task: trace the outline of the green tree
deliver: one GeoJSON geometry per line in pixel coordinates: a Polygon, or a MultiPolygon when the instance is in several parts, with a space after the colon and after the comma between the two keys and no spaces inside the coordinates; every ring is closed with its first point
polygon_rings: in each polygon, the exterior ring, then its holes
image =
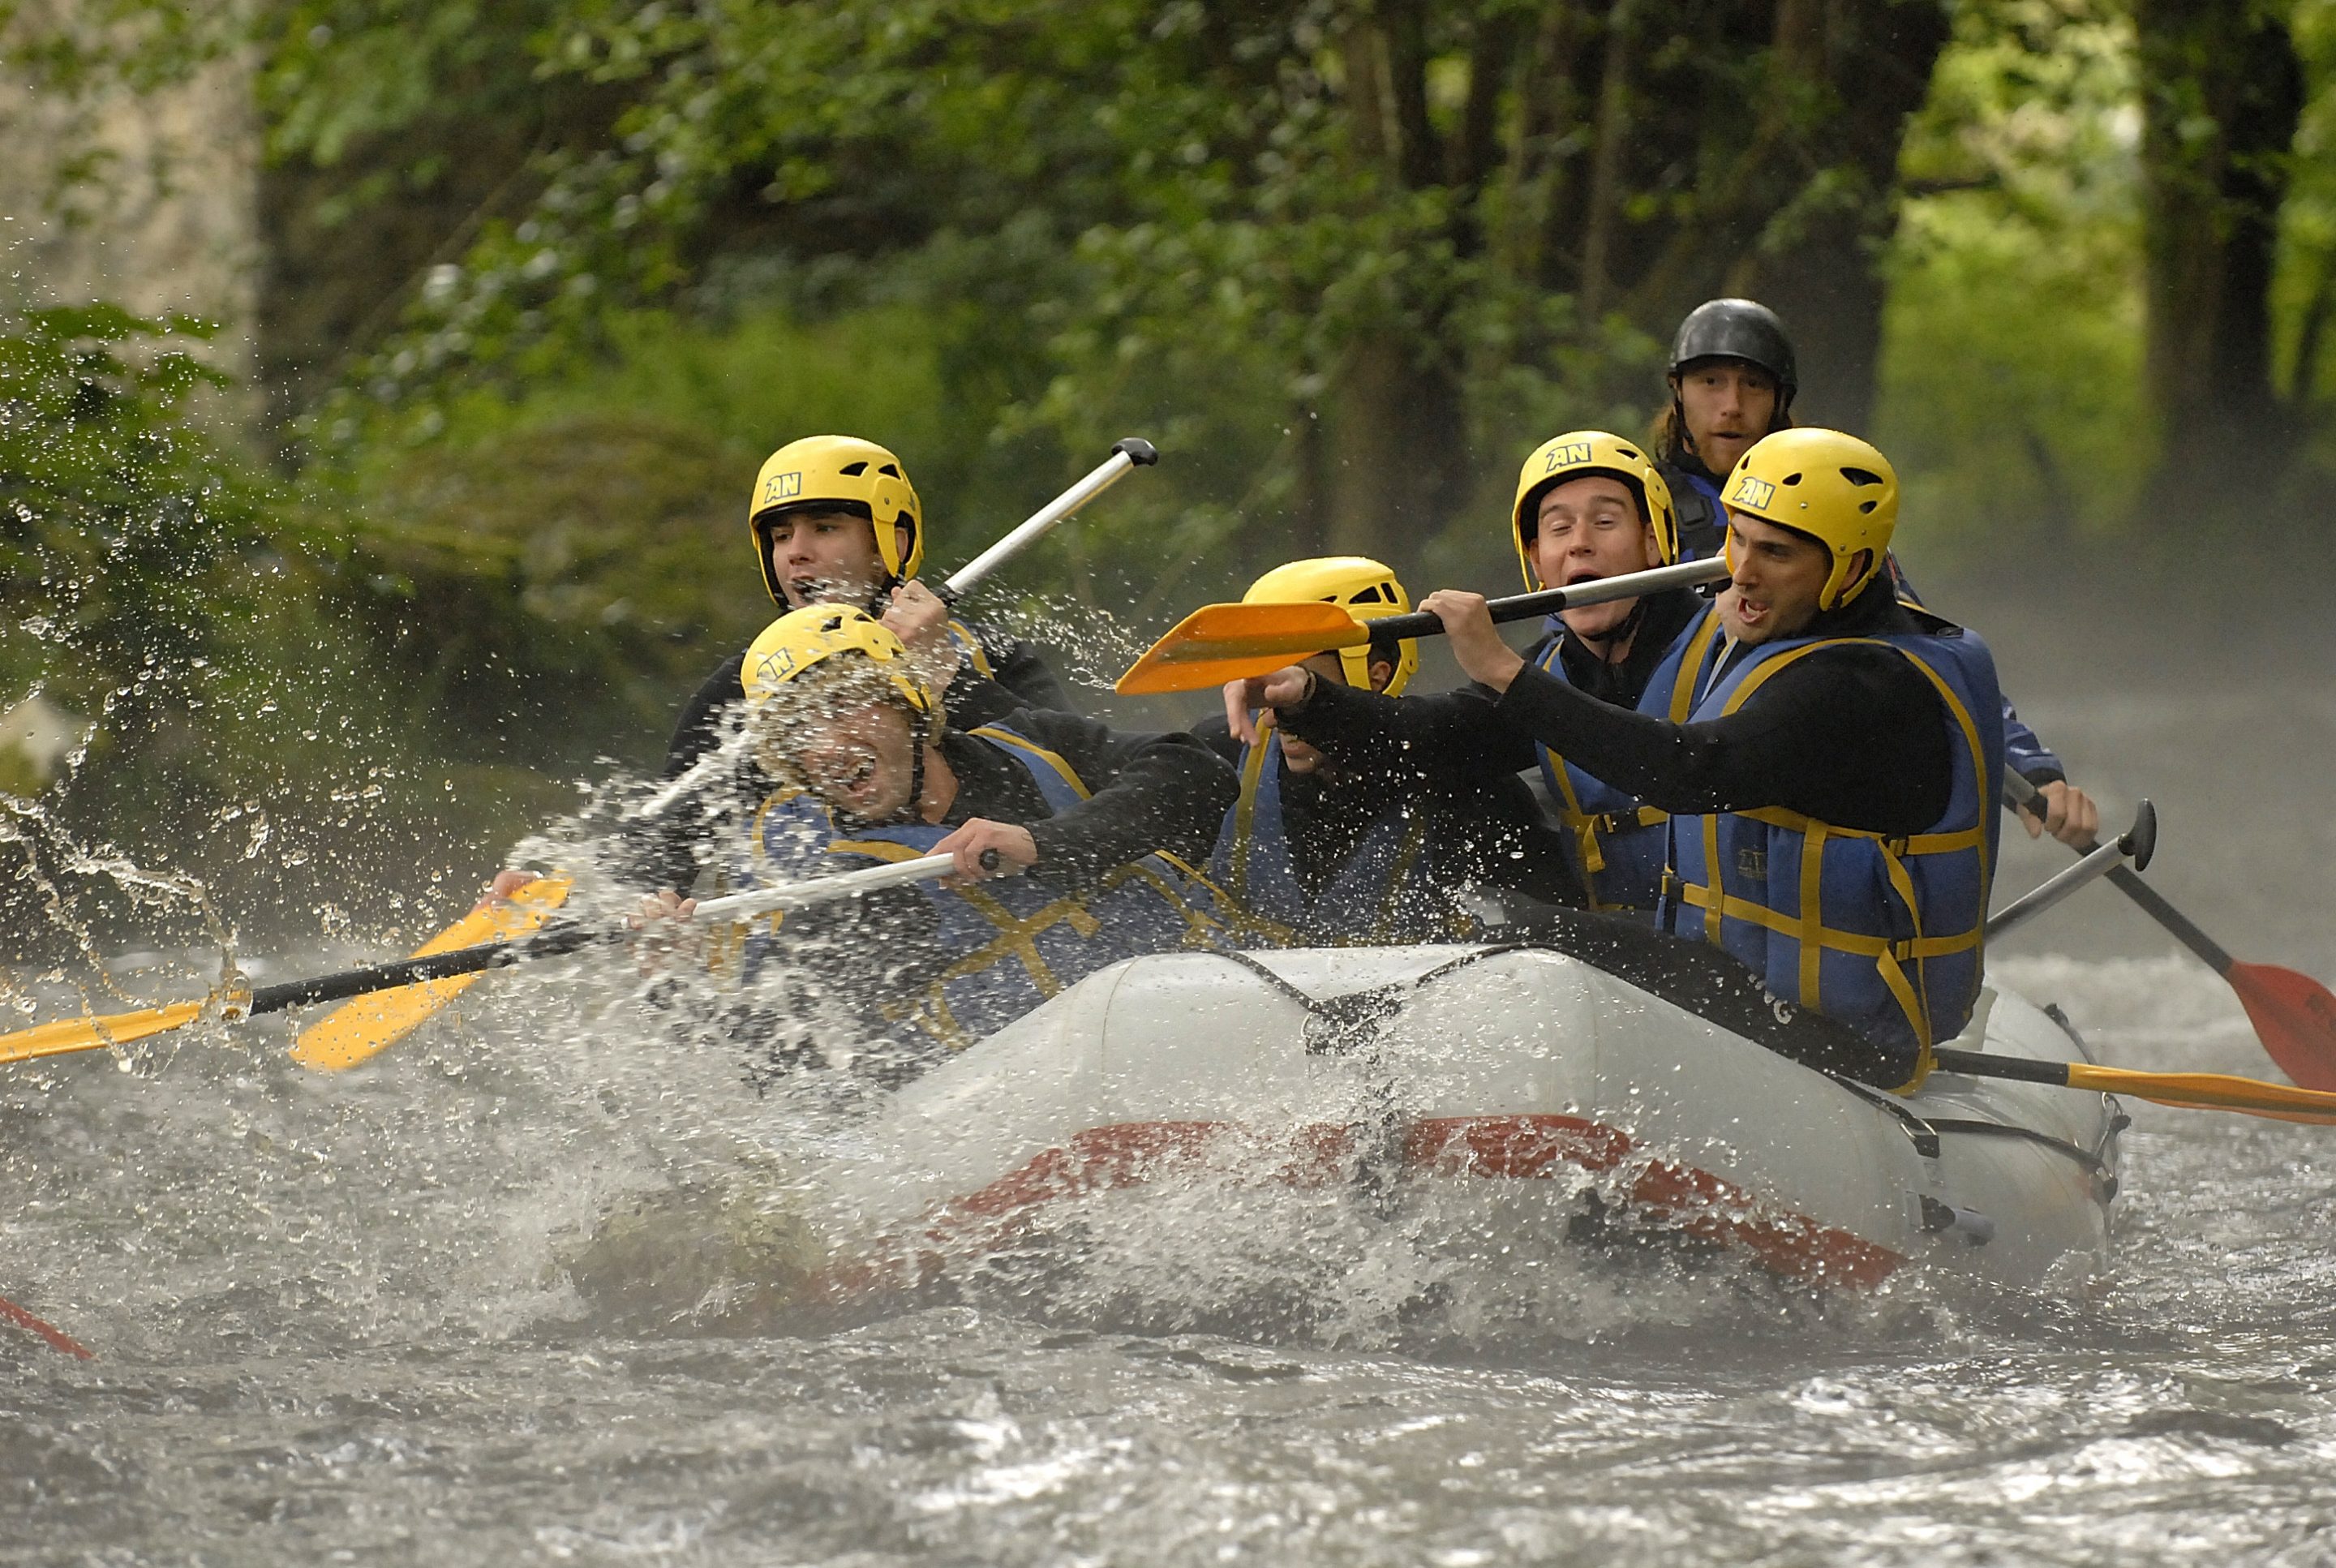
{"type": "MultiPolygon", "coordinates": [[[[486,377],[521,383],[604,344],[611,311],[775,279],[808,309],[909,299],[931,318],[957,407],[988,422],[999,459],[1034,492],[1078,468],[1105,429],[1140,420],[1194,454],[1182,500],[1217,520],[1284,518],[1299,548],[1365,548],[1410,560],[1531,436],[1562,420],[1633,423],[1650,404],[1657,342],[1684,307],[1729,283],[1797,297],[1824,396],[1862,411],[1879,327],[1874,252],[1889,229],[1896,141],[1945,32],[1935,4],[1862,0],[1832,6],[1707,0],[1670,11],[1504,0],[1280,0],[1280,4],[829,0],[673,8],[560,0],[528,35],[525,73],[583,126],[532,157],[524,214],[481,212],[462,262],[422,278],[403,327],[367,359],[324,428],[359,433],[389,405],[426,435],[444,389],[486,377]]],[[[398,47],[392,6],[343,0],[323,30],[299,7],[273,44],[280,126],[320,123],[308,101],[354,37],[398,47]]],[[[325,143],[303,131],[278,146],[321,157],[325,143]]]]}

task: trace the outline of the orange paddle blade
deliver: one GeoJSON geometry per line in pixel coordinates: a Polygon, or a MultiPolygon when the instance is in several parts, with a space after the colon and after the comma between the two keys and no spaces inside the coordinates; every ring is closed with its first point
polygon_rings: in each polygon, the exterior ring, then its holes
{"type": "Polygon", "coordinates": [[[2280,967],[2234,960],[2225,973],[2268,1055],[2293,1082],[2309,1089],[2336,1091],[2336,998],[2325,986],[2296,971],[2280,967]]]}
{"type": "Polygon", "coordinates": [[[207,998],[131,1012],[61,1019],[0,1037],[0,1064],[102,1048],[130,1042],[184,1026],[201,1016],[207,998]]]}
{"type": "Polygon", "coordinates": [[[2230,1110],[2277,1120],[2336,1125],[2336,1095],[2235,1076],[2202,1073],[2161,1073],[2070,1064],[2067,1080],[2069,1086],[2134,1096],[2173,1107],[2230,1110]]]}
{"type": "MultiPolygon", "coordinates": [[[[324,1071],[338,1071],[359,1065],[413,1031],[482,977],[474,972],[355,998],[298,1033],[291,1056],[300,1065],[324,1071]]],[[[541,927],[572,888],[572,878],[555,874],[523,885],[511,894],[509,901],[473,912],[432,939],[411,956],[423,957],[530,933],[541,927]]]]}
{"type": "Polygon", "coordinates": [[[1114,686],[1124,696],[1213,689],[1231,680],[1263,675],[1313,654],[1368,644],[1371,634],[1337,606],[1320,602],[1279,604],[1222,603],[1204,606],[1186,617],[1131,667],[1114,686]]]}

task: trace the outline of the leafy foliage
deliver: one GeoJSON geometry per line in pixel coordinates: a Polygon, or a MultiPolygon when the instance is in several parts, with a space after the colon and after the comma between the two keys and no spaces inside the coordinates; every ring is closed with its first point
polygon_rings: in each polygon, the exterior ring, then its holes
{"type": "Polygon", "coordinates": [[[143,319],[111,305],[28,311],[0,335],[0,609],[34,650],[60,692],[84,702],[141,667],[217,648],[212,576],[239,550],[271,540],[268,492],[194,420],[194,398],[227,382],[190,351],[211,328],[183,317],[143,319]]]}
{"type": "Polygon", "coordinates": [[[2132,25],[2119,7],[2098,0],[2011,0],[1964,7],[1924,111],[1911,129],[1903,167],[1909,193],[1892,254],[1882,441],[1913,479],[1908,505],[1916,526],[1968,536],[2004,526],[2078,531],[2112,527],[2136,504],[2152,449],[2140,388],[2142,294],[2132,25]]]}

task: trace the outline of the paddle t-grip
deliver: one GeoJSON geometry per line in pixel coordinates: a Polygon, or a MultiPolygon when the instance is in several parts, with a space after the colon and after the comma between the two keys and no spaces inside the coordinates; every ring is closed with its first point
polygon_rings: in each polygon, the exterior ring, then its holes
{"type": "Polygon", "coordinates": [[[1004,563],[1077,511],[1135,468],[1157,464],[1158,450],[1148,441],[1129,436],[1114,443],[1109,458],[945,580],[939,591],[944,599],[953,603],[1004,563]]]}
{"type": "MultiPolygon", "coordinates": [[[[2229,979],[2234,958],[2143,880],[2133,867],[2118,864],[2106,878],[2218,975],[2229,979]]],[[[2007,796],[2040,822],[2043,816],[2039,789],[2006,763],[2002,775],[2002,786],[2007,796]]],[[[2092,846],[2073,846],[2081,856],[2092,846]]]]}

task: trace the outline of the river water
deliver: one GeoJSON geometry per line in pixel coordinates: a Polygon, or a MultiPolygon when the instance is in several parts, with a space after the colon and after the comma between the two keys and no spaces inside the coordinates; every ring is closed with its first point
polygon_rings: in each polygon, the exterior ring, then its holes
{"type": "MultiPolygon", "coordinates": [[[[758,1188],[756,1149],[778,1124],[833,1110],[753,1096],[719,1045],[679,1039],[638,1005],[638,977],[578,963],[490,979],[451,1015],[358,1073],[327,1077],[293,1068],[277,1020],[10,1070],[0,1081],[0,1290],[91,1348],[85,1362],[0,1328],[0,1563],[1477,1563],[1516,1562],[2336,1562],[2335,1131],[2136,1105],[2109,1274],[2068,1296],[1999,1299],[1916,1274],[1867,1298],[1821,1300],[1727,1267],[1497,1251],[1303,1193],[1097,1213],[1076,1268],[971,1275],[930,1298],[845,1316],[794,1295],[785,1222],[758,1188]]],[[[2232,794],[2234,758],[2336,749],[2336,703],[2305,683],[2141,703],[2108,690],[2030,715],[2071,752],[2167,812],[2160,884],[2246,956],[2331,972],[2321,800],[2302,770],[2259,770],[2232,794]]],[[[1997,979],[2067,1008],[2104,1061],[2269,1073],[2221,983],[2099,891],[2006,946],[1997,979]]],[[[2016,844],[2004,884],[2025,886],[2066,857],[2016,844]]],[[[279,976],[355,955],[309,948],[274,956],[279,976]]],[[[187,971],[152,971],[152,994],[186,994],[187,971]]]]}

